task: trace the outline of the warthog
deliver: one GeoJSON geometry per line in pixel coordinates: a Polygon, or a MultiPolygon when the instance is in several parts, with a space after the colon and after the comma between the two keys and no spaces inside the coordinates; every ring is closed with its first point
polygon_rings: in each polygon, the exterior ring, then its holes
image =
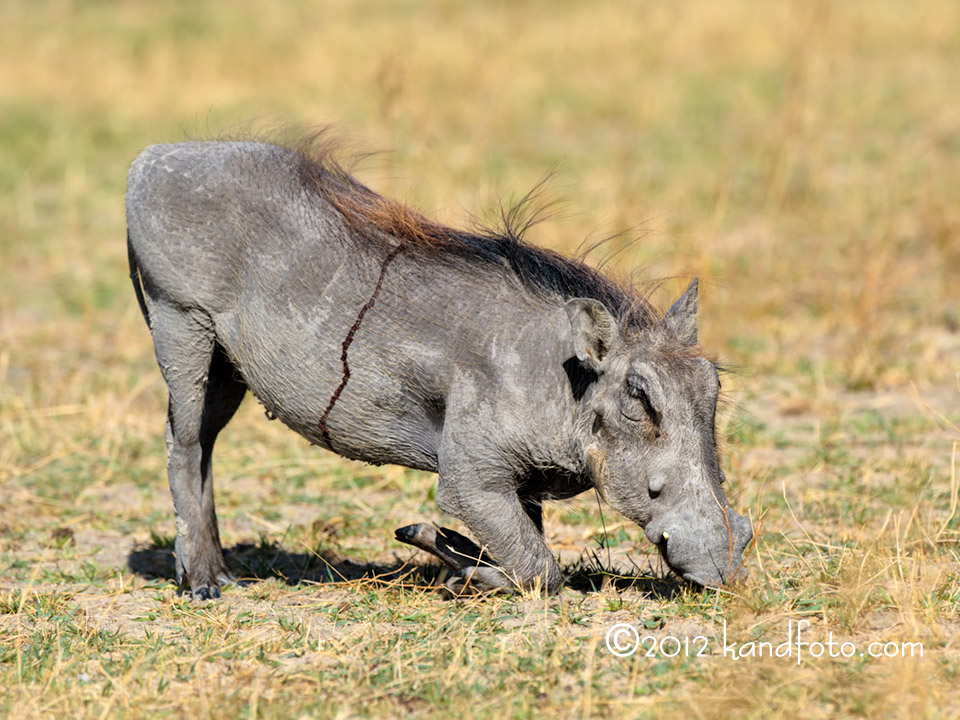
{"type": "MultiPolygon", "coordinates": [[[[437,505],[469,527],[491,561],[462,569],[476,589],[511,587],[557,591],[564,579],[543,537],[542,503],[596,489],[605,501],[643,528],[674,572],[694,583],[714,587],[736,577],[752,533],[749,521],[728,506],[715,444],[715,411],[719,388],[717,368],[696,349],[697,281],[662,315],[639,294],[577,261],[523,243],[515,215],[499,230],[462,231],[438,224],[358,183],[317,143],[290,148],[262,142],[186,142],[147,147],[131,165],[126,199],[131,276],[170,395],[166,427],[167,467],[177,518],[175,553],[178,580],[198,599],[219,597],[221,584],[232,579],[222,553],[214,504],[211,458],[215,441],[249,389],[272,415],[315,444],[346,457],[377,464],[391,463],[438,473],[437,505]]],[[[434,536],[417,525],[397,532],[399,538],[445,556],[434,536]]]]}

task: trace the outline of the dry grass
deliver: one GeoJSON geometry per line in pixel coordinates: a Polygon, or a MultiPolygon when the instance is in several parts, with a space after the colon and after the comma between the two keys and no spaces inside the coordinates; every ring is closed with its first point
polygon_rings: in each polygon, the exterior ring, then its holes
{"type": "MultiPolygon", "coordinates": [[[[960,716],[958,452],[960,341],[960,105],[954,100],[960,56],[960,6],[950,0],[768,3],[349,3],[88,2],[5,0],[0,12],[0,713],[20,717],[514,716],[581,717],[684,714],[700,717],[960,716]],[[609,244],[615,268],[651,279],[670,277],[658,295],[665,303],[693,273],[705,278],[701,325],[704,344],[743,372],[723,381],[729,399],[721,422],[733,501],[764,521],[749,583],[729,593],[683,593],[667,578],[636,529],[606,514],[612,565],[641,581],[561,597],[445,601],[429,587],[438,570],[391,540],[393,527],[440,516],[433,500],[433,477],[396,468],[367,469],[316,451],[247,404],[218,447],[218,503],[233,564],[256,581],[206,605],[182,601],[168,580],[172,509],[163,477],[163,390],[126,275],[122,203],[126,166],[150,142],[218,132],[258,118],[309,123],[335,121],[371,147],[393,150],[366,165],[365,180],[445,221],[490,205],[495,194],[520,194],[557,165],[554,189],[568,216],[534,231],[537,242],[570,251],[587,238],[625,230],[642,240],[609,244]],[[779,642],[803,618],[813,640],[924,642],[924,658],[730,659],[716,642],[725,622],[730,640],[779,642]],[[657,637],[708,637],[708,657],[612,657],[603,642],[614,622],[632,622],[657,637]],[[412,574],[362,577],[407,562],[412,574]]],[[[548,537],[572,570],[598,546],[600,520],[593,497],[551,506],[548,537]]]]}

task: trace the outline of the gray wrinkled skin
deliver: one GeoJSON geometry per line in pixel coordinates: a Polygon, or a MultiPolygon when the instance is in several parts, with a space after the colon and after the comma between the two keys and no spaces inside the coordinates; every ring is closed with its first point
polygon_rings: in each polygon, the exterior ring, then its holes
{"type": "Polygon", "coordinates": [[[714,440],[714,414],[719,385],[715,365],[696,354],[696,280],[661,321],[644,328],[624,328],[599,300],[531,291],[507,265],[447,262],[400,251],[388,257],[383,244],[366,242],[335,207],[302,185],[293,151],[265,143],[200,143],[149,146],[131,165],[127,193],[128,244],[135,287],[154,339],[157,360],[171,394],[166,429],[169,480],[177,516],[176,571],[196,598],[219,597],[221,584],[232,580],[221,551],[214,504],[211,459],[214,442],[249,389],[275,417],[312,442],[344,456],[373,463],[391,463],[439,473],[437,500],[441,509],[461,520],[500,567],[484,569],[483,584],[558,590],[562,573],[542,537],[541,502],[596,488],[609,504],[642,527],[675,572],[700,585],[717,585],[734,578],[751,535],[750,523],[727,505],[714,440]]]}

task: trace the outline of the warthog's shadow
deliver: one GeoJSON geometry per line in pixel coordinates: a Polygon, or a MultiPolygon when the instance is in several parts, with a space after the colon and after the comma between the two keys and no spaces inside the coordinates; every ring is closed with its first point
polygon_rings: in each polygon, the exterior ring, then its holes
{"type": "MultiPolygon", "coordinates": [[[[365,580],[372,584],[407,589],[430,587],[441,588],[445,569],[441,563],[404,561],[398,556],[395,563],[359,562],[325,549],[305,552],[291,552],[272,542],[263,541],[259,544],[241,543],[224,550],[226,560],[235,575],[245,583],[254,583],[269,579],[277,579],[290,586],[306,583],[332,583],[365,580]]],[[[612,586],[619,591],[635,590],[656,599],[670,599],[682,591],[684,584],[671,577],[663,578],[645,574],[624,574],[604,568],[594,554],[564,568],[567,588],[586,593],[612,586]]],[[[161,541],[130,552],[127,564],[130,571],[143,578],[175,581],[175,565],[172,543],[161,541]]]]}
{"type": "MultiPolygon", "coordinates": [[[[274,543],[264,541],[259,544],[243,543],[224,549],[225,558],[233,573],[244,582],[253,583],[268,579],[277,579],[291,586],[303,583],[328,583],[345,582],[367,579],[375,583],[428,586],[436,582],[442,569],[442,565],[406,563],[399,559],[394,563],[365,563],[355,561],[328,550],[291,552],[274,543]]],[[[143,578],[175,580],[175,563],[172,547],[155,543],[144,548],[133,550],[128,557],[128,569],[143,578]]]]}

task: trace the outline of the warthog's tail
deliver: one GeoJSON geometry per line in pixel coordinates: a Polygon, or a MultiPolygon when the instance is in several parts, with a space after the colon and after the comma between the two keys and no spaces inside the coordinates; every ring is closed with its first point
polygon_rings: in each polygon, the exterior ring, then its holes
{"type": "Polygon", "coordinates": [[[128,258],[130,270],[130,275],[138,303],[144,318],[147,323],[148,327],[151,327],[149,312],[145,300],[142,282],[142,273],[134,250],[130,240],[129,229],[127,235],[127,240],[128,258]]]}

